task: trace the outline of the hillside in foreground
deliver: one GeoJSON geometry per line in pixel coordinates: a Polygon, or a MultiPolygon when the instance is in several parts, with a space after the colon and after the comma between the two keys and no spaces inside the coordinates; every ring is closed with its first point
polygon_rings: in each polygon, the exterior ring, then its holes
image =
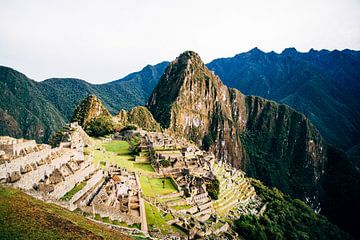
{"type": "Polygon", "coordinates": [[[16,189],[0,186],[0,239],[87,239],[132,239],[117,231],[113,230],[89,220],[78,214],[69,211],[54,204],[45,203],[30,196],[16,189]]]}

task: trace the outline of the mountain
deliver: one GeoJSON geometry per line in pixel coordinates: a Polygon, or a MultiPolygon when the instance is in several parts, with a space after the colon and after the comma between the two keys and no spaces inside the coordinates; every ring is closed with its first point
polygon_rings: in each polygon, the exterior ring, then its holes
{"type": "Polygon", "coordinates": [[[55,106],[45,99],[41,91],[38,87],[38,83],[29,79],[24,75],[10,68],[0,66],[0,87],[1,91],[0,98],[0,135],[9,135],[15,137],[23,137],[31,139],[38,139],[45,142],[51,135],[65,124],[65,121],[62,115],[55,106]]]}
{"type": "Polygon", "coordinates": [[[156,121],[151,113],[146,107],[142,106],[138,106],[133,108],[128,112],[123,109],[120,110],[118,114],[113,117],[113,121],[121,127],[125,127],[126,125],[133,124],[138,126],[145,130],[150,131],[161,131],[160,125],[156,121]]]}
{"type": "Polygon", "coordinates": [[[54,78],[39,82],[34,81],[28,78],[23,74],[7,67],[0,66],[0,87],[1,91],[0,98],[0,135],[9,135],[15,137],[23,137],[31,139],[35,139],[39,142],[47,142],[50,136],[63,127],[65,123],[70,121],[74,110],[79,102],[89,95],[94,94],[98,96],[110,112],[114,114],[123,108],[128,109],[138,105],[143,105],[153,89],[168,63],[164,62],[154,66],[148,65],[142,70],[138,72],[130,74],[122,79],[103,84],[91,84],[79,79],[63,78],[54,78]]]}
{"type": "Polygon", "coordinates": [[[166,61],[153,66],[149,64],[139,72],[132,73],[121,79],[103,84],[91,84],[79,79],[63,78],[64,79],[56,78],[46,80],[39,83],[39,87],[47,100],[57,107],[67,120],[70,120],[73,112],[77,104],[83,99],[92,94],[96,95],[104,104],[109,111],[113,114],[117,113],[121,108],[130,109],[133,107],[144,104],[151,93],[161,75],[168,64],[166,61]]]}
{"type": "Polygon", "coordinates": [[[360,51],[342,50],[344,51],[311,50],[306,53],[302,53],[293,48],[289,48],[278,54],[273,52],[265,53],[256,48],[248,52],[239,54],[231,58],[223,58],[212,61],[207,66],[219,76],[227,86],[238,89],[246,95],[255,95],[286,104],[305,114],[318,129],[327,141],[345,150],[359,143],[360,139],[360,51]]]}
{"type": "Polygon", "coordinates": [[[332,146],[328,146],[327,151],[327,163],[325,167],[324,175],[321,181],[322,188],[323,188],[321,204],[321,213],[328,217],[328,219],[335,223],[343,229],[353,234],[356,239],[360,239],[360,231],[357,220],[360,213],[360,205],[358,204],[360,201],[360,173],[349,160],[346,154],[341,150],[332,146]]]}
{"type": "Polygon", "coordinates": [[[89,95],[89,96],[80,102],[76,108],[74,112],[72,117],[71,122],[78,122],[80,126],[81,126],[85,129],[91,121],[92,120],[98,117],[102,116],[111,118],[111,114],[108,111],[103,105],[101,101],[94,95],[89,95]]]}
{"type": "Polygon", "coordinates": [[[304,116],[285,105],[281,105],[258,97],[244,95],[236,89],[226,87],[204,64],[196,53],[188,51],[183,53],[169,65],[149,99],[148,107],[157,121],[171,133],[185,137],[199,145],[212,150],[221,159],[229,162],[234,166],[245,170],[249,176],[260,179],[269,186],[276,186],[286,193],[313,203],[317,203],[319,194],[319,180],[323,173],[326,157],[326,147],[322,138],[317,130],[304,116]]]}

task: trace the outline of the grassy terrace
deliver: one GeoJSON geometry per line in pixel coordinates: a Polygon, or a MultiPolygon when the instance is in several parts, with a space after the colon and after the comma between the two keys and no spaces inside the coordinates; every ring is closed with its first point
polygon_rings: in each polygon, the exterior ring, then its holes
{"type": "Polygon", "coordinates": [[[110,162],[118,165],[119,166],[138,173],[148,175],[153,175],[155,172],[151,165],[148,163],[136,163],[134,160],[135,157],[132,155],[129,149],[129,143],[125,141],[117,141],[117,140],[102,144],[98,139],[96,142],[97,144],[94,151],[94,160],[95,164],[100,163],[100,166],[104,167],[106,162],[110,162]],[[107,151],[97,150],[102,147],[107,151]]]}
{"type": "Polygon", "coordinates": [[[91,240],[102,239],[132,239],[117,231],[112,230],[105,226],[91,221],[80,215],[53,204],[45,203],[25,194],[18,190],[6,187],[0,187],[0,239],[75,239],[87,239],[91,240]]]}
{"type": "Polygon", "coordinates": [[[162,234],[166,234],[170,232],[171,230],[171,225],[170,227],[167,223],[166,225],[166,221],[174,219],[173,218],[171,215],[167,214],[165,216],[155,207],[145,202],[145,208],[147,220],[147,222],[150,228],[152,227],[150,226],[155,226],[160,230],[162,234]]]}
{"type": "MultiPolygon", "coordinates": [[[[136,172],[139,176],[141,186],[144,196],[155,198],[161,195],[165,195],[178,192],[177,191],[170,178],[159,178],[158,174],[155,172],[150,163],[137,163],[134,161],[135,157],[129,150],[130,145],[128,142],[115,140],[107,143],[103,143],[99,140],[96,140],[96,145],[94,149],[94,161],[97,165],[98,162],[104,168],[106,162],[111,162],[130,171],[136,172]],[[165,184],[162,183],[163,179],[165,180],[165,184]]],[[[172,215],[164,215],[157,208],[147,203],[145,203],[146,214],[149,228],[154,227],[160,229],[161,233],[178,232],[180,231],[166,224],[166,221],[172,219],[172,215]]],[[[148,157],[148,152],[145,151],[142,153],[143,157],[148,157]]]]}
{"type": "Polygon", "coordinates": [[[176,188],[174,186],[169,178],[165,178],[165,182],[164,187],[162,182],[163,178],[150,178],[146,176],[141,175],[140,178],[140,182],[142,189],[144,195],[150,197],[155,197],[158,195],[164,195],[177,192],[176,188]]]}
{"type": "Polygon", "coordinates": [[[84,181],[78,184],[72,189],[68,192],[62,197],[59,199],[62,200],[69,201],[74,195],[85,187],[86,183],[86,181],[84,181]]]}

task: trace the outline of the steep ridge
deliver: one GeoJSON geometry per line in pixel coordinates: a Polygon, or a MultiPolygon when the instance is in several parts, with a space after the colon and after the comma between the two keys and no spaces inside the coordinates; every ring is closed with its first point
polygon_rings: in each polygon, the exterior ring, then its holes
{"type": "Polygon", "coordinates": [[[210,148],[219,158],[229,162],[234,166],[245,170],[252,177],[258,178],[271,186],[276,186],[292,196],[306,200],[311,204],[317,204],[319,200],[320,187],[319,180],[323,172],[326,159],[326,147],[319,133],[305,117],[286,106],[252,96],[247,97],[237,90],[226,87],[204,64],[196,53],[188,51],[182,54],[169,65],[149,99],[148,107],[158,122],[172,134],[183,136],[206,148],[210,148]]]}

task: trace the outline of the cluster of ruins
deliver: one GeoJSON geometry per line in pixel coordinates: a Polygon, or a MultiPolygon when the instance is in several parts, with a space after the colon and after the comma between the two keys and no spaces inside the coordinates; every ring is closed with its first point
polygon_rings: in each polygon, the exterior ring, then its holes
{"type": "Polygon", "coordinates": [[[16,139],[9,137],[0,137],[0,182],[10,184],[13,186],[24,190],[36,197],[54,202],[71,210],[80,209],[92,215],[98,215],[130,225],[138,223],[143,231],[147,231],[147,226],[143,200],[141,197],[141,189],[137,175],[126,171],[115,166],[108,166],[104,171],[93,164],[93,155],[84,156],[84,143],[80,133],[82,130],[78,124],[74,123],[67,126],[68,131],[63,133],[68,141],[60,143],[58,147],[53,148],[49,145],[43,144],[36,144],[35,140],[16,139]],[[75,194],[68,194],[75,189],[75,194]]]}
{"type": "Polygon", "coordinates": [[[149,132],[139,129],[125,131],[114,139],[128,140],[135,136],[139,139],[138,154],[133,160],[140,163],[149,162],[154,169],[157,177],[170,179],[178,192],[152,197],[144,196],[137,173],[129,171],[107,161],[103,169],[94,165],[93,153],[84,154],[84,144],[81,127],[74,123],[69,125],[64,133],[66,141],[60,143],[58,147],[53,148],[45,144],[36,144],[35,140],[16,139],[9,137],[0,137],[0,182],[9,184],[27,191],[35,196],[46,196],[47,200],[51,199],[71,210],[79,209],[93,217],[98,216],[130,225],[138,225],[145,234],[148,230],[144,200],[164,212],[173,216],[167,223],[183,230],[190,238],[201,237],[207,237],[224,233],[231,231],[229,224],[220,217],[235,218],[247,211],[246,205],[256,200],[256,193],[243,172],[236,170],[226,163],[216,160],[213,154],[202,150],[182,138],[173,138],[164,133],[156,132],[149,132]],[[216,179],[220,182],[218,200],[211,199],[208,190],[208,184],[216,179]]]}
{"type": "Polygon", "coordinates": [[[230,216],[234,218],[238,217],[242,213],[246,213],[246,205],[255,200],[256,194],[253,188],[249,182],[245,177],[244,173],[233,168],[229,164],[221,162],[217,162],[213,154],[199,149],[198,147],[181,138],[173,138],[165,133],[143,131],[142,129],[134,131],[127,131],[128,138],[133,134],[140,138],[140,144],[139,146],[141,150],[150,152],[150,162],[157,173],[165,178],[170,178],[178,191],[177,193],[160,196],[156,199],[145,198],[149,201],[153,203],[166,212],[171,213],[175,218],[168,223],[175,225],[183,230],[190,236],[195,237],[203,237],[228,231],[229,227],[227,223],[219,220],[218,216],[230,216]],[[214,201],[209,196],[206,185],[216,178],[220,180],[220,190],[219,199],[214,201]]]}

